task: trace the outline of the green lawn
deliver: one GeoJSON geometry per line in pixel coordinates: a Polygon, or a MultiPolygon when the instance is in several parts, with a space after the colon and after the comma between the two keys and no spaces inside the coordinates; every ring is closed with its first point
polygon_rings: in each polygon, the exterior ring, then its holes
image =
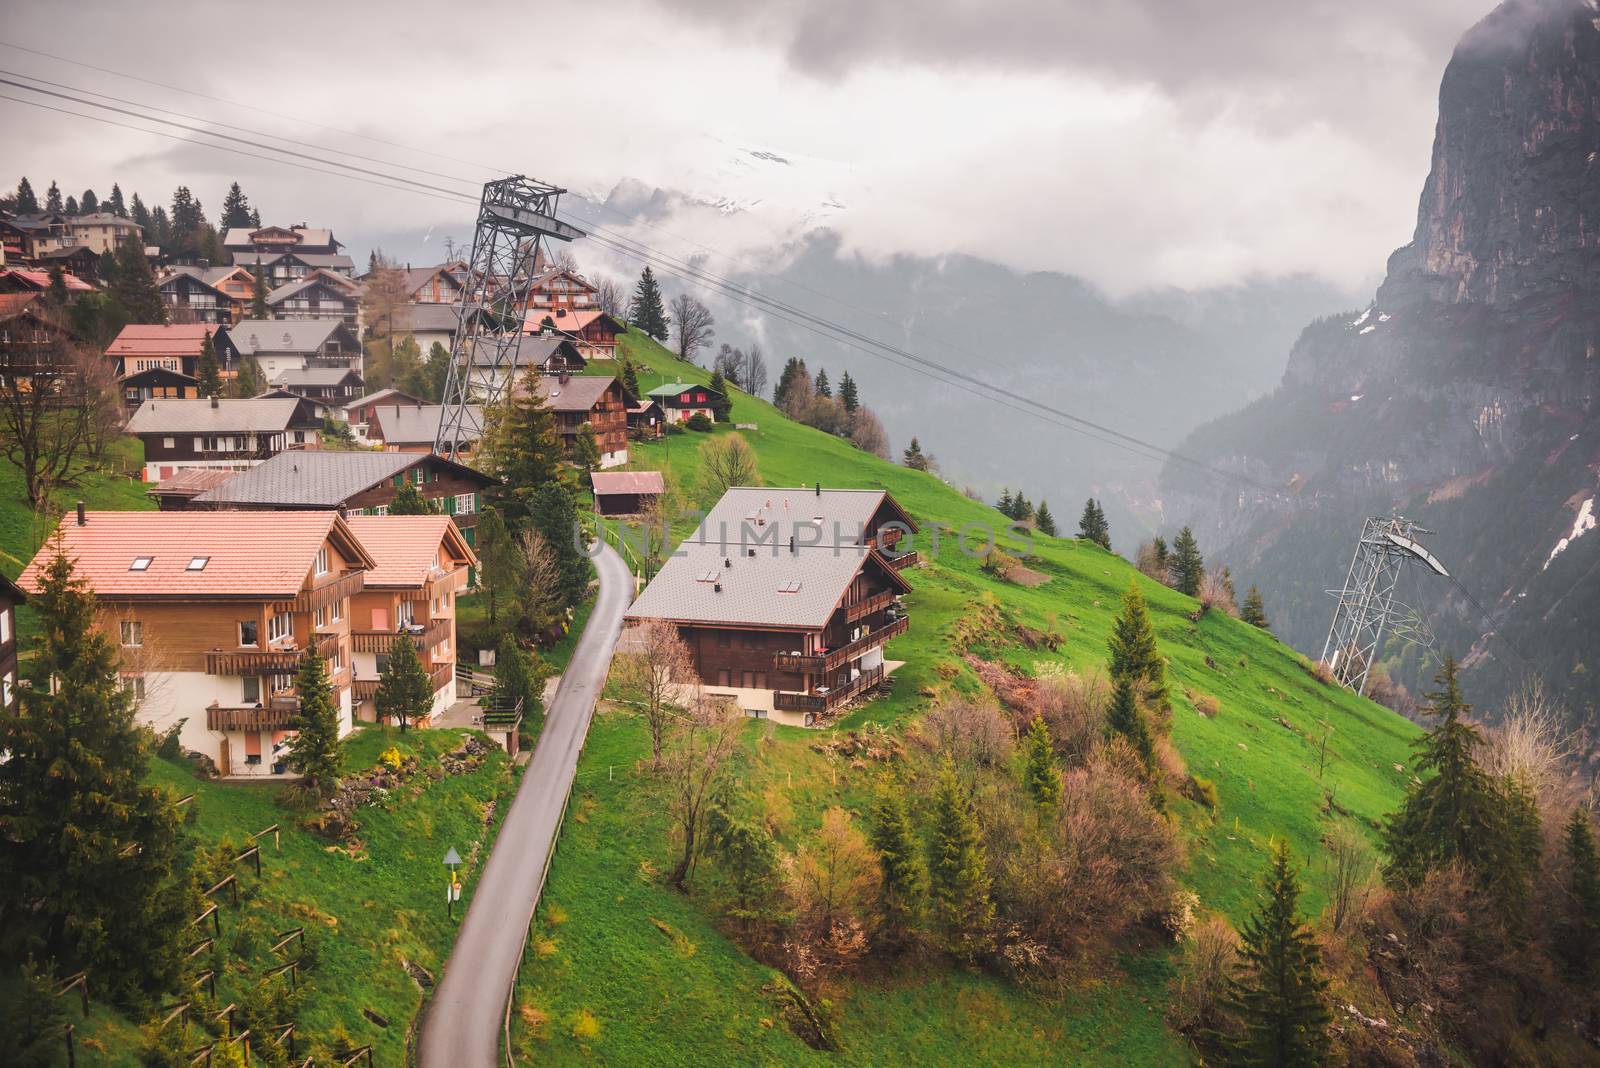
{"type": "MultiPolygon", "coordinates": [[[[1248,912],[1271,837],[1284,837],[1304,864],[1315,863],[1326,824],[1324,797],[1370,828],[1396,806],[1406,781],[1415,726],[1376,705],[1315,681],[1299,654],[1239,621],[1212,612],[1191,623],[1195,601],[1141,577],[1122,559],[1074,539],[1037,538],[1029,565],[1049,578],[1035,589],[998,581],[952,546],[954,533],[970,522],[1000,527],[1006,520],[935,478],[866,456],[841,441],[793,423],[766,403],[735,392],[733,419],[756,451],[766,485],[885,488],[917,519],[924,565],[909,572],[911,630],[888,646],[889,659],[905,661],[891,695],[850,712],[841,728],[872,722],[900,726],[919,713],[936,687],[975,693],[981,685],[952,645],[952,628],[988,596],[998,599],[1001,619],[972,650],[1026,673],[1049,661],[1086,669],[1103,665],[1111,622],[1129,580],[1139,582],[1151,606],[1174,694],[1172,737],[1192,773],[1216,781],[1220,803],[1215,815],[1185,800],[1173,804],[1188,857],[1181,877],[1208,908],[1240,921],[1248,912]],[[1059,651],[1028,650],[1019,639],[1018,626],[1061,633],[1059,651]],[[1331,729],[1327,767],[1319,782],[1317,745],[1326,723],[1331,729]],[[1196,713],[1189,691],[1221,703],[1214,719],[1196,713]]],[[[640,724],[620,712],[597,717],[521,979],[515,1045],[551,1062],[634,1063],[642,1057],[707,1064],[788,1063],[820,1059],[784,1028],[762,988],[773,976],[723,935],[709,905],[666,888],[660,876],[669,856],[661,797],[633,767],[647,744],[640,724]],[[576,1039],[572,1026],[583,1011],[599,1020],[598,1036],[576,1039]]],[[[941,968],[856,983],[840,997],[844,1059],[853,1063],[961,1060],[971,1063],[1170,1063],[1184,1058],[1183,1043],[1161,1022],[1170,952],[1154,947],[1056,1000],[977,973],[941,968]]],[[[831,802],[858,808],[876,772],[831,764],[810,748],[817,733],[753,722],[749,786],[779,793],[795,815],[783,844],[792,850],[831,802]]],[[[690,432],[634,446],[633,469],[660,469],[691,496],[698,480],[698,448],[707,436],[690,432]]],[[[705,382],[710,376],[630,331],[622,347],[643,369],[641,389],[665,379],[705,382]]],[[[1318,911],[1325,897],[1312,872],[1304,904],[1318,911]]]]}

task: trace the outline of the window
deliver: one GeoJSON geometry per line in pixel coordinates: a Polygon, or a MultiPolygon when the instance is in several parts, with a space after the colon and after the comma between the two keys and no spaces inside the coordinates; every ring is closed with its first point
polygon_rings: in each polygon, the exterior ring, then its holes
{"type": "Polygon", "coordinates": [[[305,443],[305,431],[294,431],[294,443],[301,444],[305,443]]]}
{"type": "Polygon", "coordinates": [[[202,556],[191,557],[185,571],[194,572],[203,571],[210,557],[202,556]]]}
{"type": "Polygon", "coordinates": [[[340,622],[343,618],[343,599],[334,601],[330,608],[330,615],[331,621],[335,623],[340,622]]]}
{"type": "Polygon", "coordinates": [[[240,647],[257,647],[259,643],[259,623],[255,620],[246,620],[238,622],[239,642],[240,647]]]}
{"type": "Polygon", "coordinates": [[[7,672],[0,684],[0,707],[9,707],[13,702],[16,677],[14,672],[7,672]]]}
{"type": "Polygon", "coordinates": [[[376,515],[381,516],[388,516],[388,505],[380,505],[375,508],[376,515]]]}
{"type": "Polygon", "coordinates": [[[243,703],[248,705],[261,703],[261,679],[257,676],[246,676],[241,678],[243,703]]]}
{"type": "Polygon", "coordinates": [[[460,515],[470,514],[474,512],[475,508],[475,494],[471,493],[457,495],[455,498],[455,514],[460,515]]]}
{"type": "Polygon", "coordinates": [[[163,448],[171,450],[175,448],[175,437],[163,437],[162,442],[163,448]]]}
{"type": "Polygon", "coordinates": [[[279,613],[269,618],[268,631],[268,642],[276,642],[293,637],[293,629],[292,616],[288,613],[279,613]]]}
{"type": "Polygon", "coordinates": [[[325,546],[318,550],[315,562],[315,575],[321,575],[327,574],[329,570],[329,553],[327,547],[325,546]]]}
{"type": "Polygon", "coordinates": [[[120,630],[121,646],[126,647],[142,647],[142,621],[125,621],[120,622],[120,630]]]}
{"type": "Polygon", "coordinates": [[[314,624],[317,629],[321,629],[327,626],[327,607],[318,607],[314,612],[314,624]]]}
{"type": "Polygon", "coordinates": [[[0,645],[12,641],[13,629],[13,611],[9,607],[0,612],[0,645]]]}
{"type": "Polygon", "coordinates": [[[135,700],[141,702],[146,698],[146,679],[141,675],[123,675],[120,681],[123,688],[130,693],[135,700]]]}
{"type": "Polygon", "coordinates": [[[134,558],[129,567],[129,571],[142,572],[148,570],[153,561],[153,557],[149,556],[139,556],[134,558]]]}

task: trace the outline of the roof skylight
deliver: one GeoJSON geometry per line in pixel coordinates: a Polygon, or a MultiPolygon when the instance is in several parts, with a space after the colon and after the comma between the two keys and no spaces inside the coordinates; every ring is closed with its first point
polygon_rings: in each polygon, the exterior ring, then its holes
{"type": "Polygon", "coordinates": [[[133,560],[129,567],[130,571],[142,572],[148,570],[153,561],[153,556],[137,556],[133,560]]]}

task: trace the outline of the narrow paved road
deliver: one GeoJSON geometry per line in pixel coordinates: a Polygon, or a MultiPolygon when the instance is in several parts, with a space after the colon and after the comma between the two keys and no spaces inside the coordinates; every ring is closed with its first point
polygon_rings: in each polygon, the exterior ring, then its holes
{"type": "Polygon", "coordinates": [[[600,578],[597,602],[549,708],[545,727],[475,890],[441,980],[423,1021],[419,1050],[421,1068],[494,1068],[498,1064],[504,1012],[517,965],[522,953],[579,756],[634,587],[631,575],[616,552],[605,546],[595,563],[600,578]]]}

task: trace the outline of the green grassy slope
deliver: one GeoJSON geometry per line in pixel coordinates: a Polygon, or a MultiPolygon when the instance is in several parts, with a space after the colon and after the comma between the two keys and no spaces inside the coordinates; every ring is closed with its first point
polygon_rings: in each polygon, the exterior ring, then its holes
{"type": "MultiPolygon", "coordinates": [[[[1175,803],[1188,858],[1182,878],[1208,908],[1239,920],[1248,912],[1270,837],[1285,837],[1303,863],[1313,861],[1327,823],[1323,797],[1370,827],[1399,802],[1416,727],[1387,711],[1313,679],[1300,655],[1237,620],[1213,612],[1191,623],[1194,601],[1145,579],[1117,556],[1072,539],[1037,538],[1030,566],[1049,578],[1034,589],[995,580],[950,545],[950,533],[971,522],[1002,528],[1003,517],[938,480],[859,453],[841,441],[791,422],[765,402],[736,393],[733,420],[758,426],[742,432],[757,451],[764,484],[888,488],[922,525],[914,546],[928,559],[935,527],[944,530],[938,558],[909,573],[911,630],[888,647],[889,658],[904,661],[891,695],[849,713],[841,725],[902,724],[925,705],[924,689],[944,682],[971,693],[981,684],[950,645],[951,627],[987,595],[998,599],[1005,623],[979,651],[1026,673],[1049,661],[1085,668],[1103,665],[1113,613],[1130,580],[1139,581],[1151,607],[1175,695],[1172,738],[1193,773],[1216,781],[1220,803],[1214,815],[1186,801],[1175,803]],[[1016,638],[1015,625],[1058,629],[1065,639],[1057,652],[1029,650],[1016,638]],[[1317,747],[1325,725],[1331,727],[1326,774],[1319,783],[1317,747]],[[1214,719],[1197,714],[1189,692],[1221,702],[1214,719]]],[[[650,1052],[654,1059],[705,1064],[794,1063],[817,1059],[777,1021],[762,987],[774,976],[724,937],[703,901],[667,890],[658,875],[669,853],[659,796],[633,769],[646,744],[637,721],[617,712],[597,718],[517,996],[526,1013],[513,1040],[549,1060],[628,1063],[650,1052]],[[597,1018],[598,1035],[574,1025],[584,1012],[597,1018]]],[[[971,1062],[1163,1063],[1182,1058],[1182,1043],[1160,1021],[1169,954],[1156,946],[1126,959],[1120,972],[1086,982],[1062,1003],[971,972],[939,971],[859,982],[840,998],[845,1059],[858,1064],[955,1057],[971,1062]]],[[[859,808],[876,770],[853,770],[810,749],[816,733],[752,723],[751,790],[775,792],[793,816],[783,838],[790,849],[812,828],[826,803],[859,808]]],[[[690,433],[636,446],[632,468],[665,470],[686,491],[695,486],[700,435],[690,433]]],[[[663,380],[707,381],[709,375],[631,332],[623,348],[640,366],[643,390],[663,380]]],[[[1312,878],[1304,904],[1320,910],[1324,894],[1312,878]]],[[[1057,516],[1076,516],[1076,502],[1056,502],[1057,516]]]]}

